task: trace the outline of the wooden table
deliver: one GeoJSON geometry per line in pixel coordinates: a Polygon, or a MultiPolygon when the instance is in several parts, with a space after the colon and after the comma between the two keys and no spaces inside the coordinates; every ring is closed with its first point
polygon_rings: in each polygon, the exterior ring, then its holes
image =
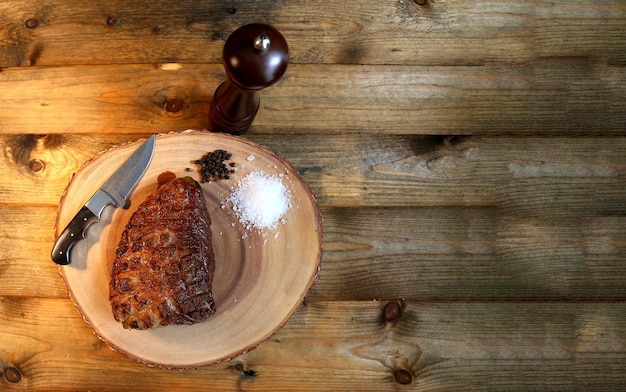
{"type": "Polygon", "coordinates": [[[491,1],[451,0],[405,1],[154,1],[0,0],[0,315],[0,390],[76,391],[199,390],[622,390],[626,382],[626,6],[624,0],[491,1]],[[246,137],[286,157],[300,172],[318,198],[323,215],[324,251],[319,281],[285,327],[253,351],[223,363],[197,370],[171,371],[147,367],[112,351],[95,337],[73,305],[50,257],[58,201],[72,173],[101,150],[155,133],[208,127],[207,115],[214,90],[225,77],[220,57],[224,41],[238,26],[253,22],[269,23],[282,32],[290,45],[291,61],[284,79],[261,93],[261,109],[246,137]]]}

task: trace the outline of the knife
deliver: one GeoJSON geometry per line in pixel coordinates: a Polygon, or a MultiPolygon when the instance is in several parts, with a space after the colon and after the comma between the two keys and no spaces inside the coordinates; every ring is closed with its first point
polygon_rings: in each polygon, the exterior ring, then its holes
{"type": "Polygon", "coordinates": [[[95,193],[72,219],[57,239],[51,253],[51,257],[54,262],[60,265],[70,264],[70,257],[71,249],[77,241],[85,238],[87,228],[93,223],[99,221],[102,212],[107,205],[112,204],[118,208],[125,208],[130,195],[147,169],[152,159],[157,135],[153,135],[138,148],[95,193]]]}

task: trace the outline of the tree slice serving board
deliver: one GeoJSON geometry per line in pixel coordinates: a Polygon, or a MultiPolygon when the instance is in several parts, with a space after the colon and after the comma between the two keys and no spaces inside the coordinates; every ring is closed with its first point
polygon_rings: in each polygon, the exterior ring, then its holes
{"type": "MultiPolygon", "coordinates": [[[[319,207],[309,188],[291,164],[271,151],[244,138],[225,134],[191,130],[183,132],[158,135],[152,162],[132,195],[128,209],[106,207],[101,220],[88,228],[85,240],[78,242],[72,250],[70,265],[59,267],[69,293],[83,317],[98,337],[113,349],[148,365],[169,368],[189,368],[205,366],[227,360],[254,348],[283,326],[300,304],[316,280],[321,261],[322,228],[319,207]],[[201,177],[195,161],[208,152],[223,149],[231,152],[236,171],[230,179],[201,183],[212,221],[213,243],[216,259],[216,269],[213,285],[216,313],[206,321],[193,325],[171,325],[151,330],[125,330],[113,317],[108,295],[111,270],[118,241],[131,214],[148,195],[156,190],[158,176],[169,171],[179,176],[190,176],[199,181],[201,177]],[[275,229],[245,229],[238,220],[227,198],[239,179],[254,171],[262,171],[270,175],[282,175],[282,181],[291,194],[291,206],[275,229]]],[[[98,155],[84,165],[70,181],[60,201],[55,230],[57,236],[77,211],[120,165],[143,141],[116,146],[98,155]]]]}

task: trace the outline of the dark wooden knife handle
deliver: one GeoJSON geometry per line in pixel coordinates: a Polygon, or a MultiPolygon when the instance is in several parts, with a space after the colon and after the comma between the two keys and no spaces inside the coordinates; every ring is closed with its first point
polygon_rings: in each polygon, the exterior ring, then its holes
{"type": "Polygon", "coordinates": [[[70,264],[70,252],[75,243],[85,237],[86,229],[94,222],[98,221],[98,217],[90,210],[86,207],[84,205],[59,236],[56,241],[51,254],[51,258],[56,264],[63,265],[70,264]]]}

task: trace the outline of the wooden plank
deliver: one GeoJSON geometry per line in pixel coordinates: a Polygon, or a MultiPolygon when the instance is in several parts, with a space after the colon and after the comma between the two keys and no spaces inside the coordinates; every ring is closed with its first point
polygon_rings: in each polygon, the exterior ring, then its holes
{"type": "Polygon", "coordinates": [[[0,203],[42,205],[57,205],[65,188],[73,174],[77,172],[83,164],[100,152],[125,141],[138,139],[140,135],[115,136],[99,135],[81,135],[80,137],[68,136],[27,134],[21,135],[2,136],[0,144],[3,150],[3,156],[0,164],[2,169],[6,171],[8,177],[16,180],[0,184],[0,203]]]}
{"type": "Polygon", "coordinates": [[[311,300],[336,300],[349,298],[358,300],[403,298],[419,300],[432,299],[518,299],[575,298],[626,299],[626,269],[622,263],[626,254],[626,221],[623,216],[613,217],[552,216],[548,213],[543,217],[511,217],[494,209],[348,209],[324,210],[324,258],[318,284],[313,287],[309,296],[311,300]]]}
{"type": "MultiPolygon", "coordinates": [[[[623,215],[612,216],[592,213],[576,215],[547,214],[542,217],[512,216],[492,208],[334,208],[323,208],[324,251],[319,280],[309,293],[309,301],[394,299],[427,300],[571,299],[626,300],[626,267],[623,261],[626,256],[626,220],[623,215]]],[[[67,298],[67,292],[56,267],[50,259],[56,214],[55,207],[1,206],[0,214],[0,295],[67,298]]]]}
{"type": "MultiPolygon", "coordinates": [[[[325,206],[434,207],[496,207],[509,216],[585,216],[590,213],[623,214],[626,203],[626,139],[622,137],[572,138],[516,137],[462,137],[383,135],[299,135],[297,144],[290,135],[249,134],[251,139],[274,150],[294,164],[312,188],[320,203],[325,206]]],[[[21,204],[56,205],[70,177],[89,158],[118,142],[136,140],[142,134],[108,135],[81,135],[15,138],[8,136],[0,138],[5,154],[0,161],[0,170],[19,180],[0,184],[0,203],[21,204]],[[47,187],[39,189],[44,179],[47,187]]]]}
{"type": "Polygon", "coordinates": [[[295,146],[292,138],[261,135],[252,135],[253,140],[268,146],[292,162],[310,184],[321,203],[328,206],[420,206],[489,206],[501,208],[503,214],[526,216],[544,216],[548,214],[579,214],[594,210],[606,214],[623,212],[624,201],[623,192],[626,187],[624,180],[626,138],[546,138],[408,136],[298,136],[298,142],[295,146]]]}
{"type": "MultiPolygon", "coordinates": [[[[261,108],[249,133],[278,133],[335,134],[339,133],[484,135],[517,134],[566,135],[623,134],[626,126],[626,67],[608,66],[587,58],[551,58],[520,65],[491,65],[475,67],[368,66],[354,73],[353,68],[339,65],[292,65],[284,78],[275,85],[261,92],[261,108]]],[[[176,64],[83,67],[36,67],[7,69],[0,73],[2,107],[0,107],[0,132],[7,134],[36,134],[166,132],[192,128],[209,128],[208,113],[214,90],[225,77],[221,65],[176,64]]]]}
{"type": "Polygon", "coordinates": [[[50,255],[54,238],[54,223],[56,216],[56,207],[9,207],[3,204],[0,208],[0,260],[0,295],[8,295],[34,297],[67,297],[67,291],[61,278],[57,267],[51,260],[50,255]]]}
{"type": "Polygon", "coordinates": [[[277,1],[142,2],[57,0],[0,0],[0,173],[0,317],[0,390],[169,390],[559,390],[621,390],[626,384],[626,17],[624,0],[497,0],[486,2],[451,0],[365,2],[277,1]],[[156,132],[208,127],[207,114],[214,90],[224,77],[220,56],[226,37],[237,27],[248,22],[268,22],[284,33],[291,47],[291,63],[283,80],[261,93],[261,109],[247,137],[283,155],[298,168],[319,199],[324,219],[324,258],[318,282],[286,326],[257,349],[223,364],[203,369],[177,372],[148,368],[111,351],[93,335],[69,299],[55,265],[49,260],[57,202],[71,175],[99,151],[156,132]]]}
{"type": "Polygon", "coordinates": [[[252,22],[270,23],[282,32],[289,43],[293,63],[386,64],[427,65],[474,65],[496,62],[524,63],[542,56],[594,56],[615,64],[625,64],[626,10],[621,0],[608,0],[591,4],[585,1],[524,1],[502,0],[483,3],[467,0],[429,1],[422,7],[411,1],[389,2],[354,1],[349,3],[304,0],[285,2],[267,1],[234,3],[181,1],[173,3],[161,0],[151,2],[149,8],[140,3],[109,0],[91,4],[78,1],[50,1],[44,6],[33,0],[25,1],[3,1],[0,5],[0,25],[5,26],[0,35],[0,67],[24,65],[116,64],[163,62],[219,62],[224,39],[240,25],[252,22]]]}
{"type": "Polygon", "coordinates": [[[164,382],[171,391],[193,390],[385,390],[402,388],[394,376],[398,370],[404,371],[411,390],[570,390],[580,388],[593,391],[618,389],[626,380],[623,369],[626,364],[626,303],[482,302],[400,302],[398,318],[386,322],[382,315],[387,302],[313,302],[303,305],[279,332],[256,349],[229,362],[200,370],[172,371],[148,368],[111,351],[94,336],[67,299],[24,299],[2,296],[0,303],[4,317],[0,340],[0,351],[6,360],[4,366],[18,369],[22,379],[16,384],[0,381],[3,390],[59,390],[71,385],[76,389],[97,391],[114,389],[118,391],[162,388],[164,382]],[[72,336],[58,340],[57,336],[72,336]]]}
{"type": "Polygon", "coordinates": [[[626,93],[626,70],[622,67],[612,67],[599,64],[595,60],[575,58],[553,58],[538,60],[521,65],[491,65],[476,67],[420,67],[408,66],[360,67],[359,73],[346,66],[320,66],[292,67],[282,83],[263,92],[262,108],[254,124],[255,129],[286,132],[328,133],[347,132],[389,134],[526,134],[530,131],[543,134],[604,134],[613,132],[622,134],[626,121],[626,93]],[[297,116],[292,122],[288,119],[293,115],[297,116]]]}
{"type": "Polygon", "coordinates": [[[208,109],[214,91],[223,77],[219,66],[165,64],[161,65],[144,65],[92,67],[11,69],[0,72],[0,81],[4,87],[0,96],[7,101],[7,107],[0,113],[2,134],[36,134],[109,133],[166,132],[185,129],[189,127],[204,128],[208,127],[208,109]],[[176,109],[171,108],[171,101],[177,102],[176,109]],[[28,82],[30,78],[38,79],[37,83],[28,82]]]}

